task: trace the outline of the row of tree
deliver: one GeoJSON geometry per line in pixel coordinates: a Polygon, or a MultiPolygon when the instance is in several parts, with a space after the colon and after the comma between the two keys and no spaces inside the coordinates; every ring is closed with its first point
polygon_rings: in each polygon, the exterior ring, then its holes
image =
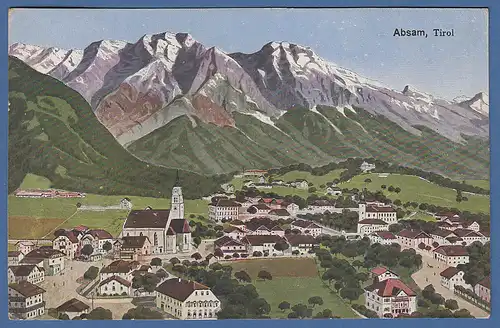
{"type": "Polygon", "coordinates": [[[358,221],[359,215],[357,212],[346,210],[341,213],[331,213],[329,212],[313,214],[311,213],[303,214],[299,214],[298,217],[302,219],[313,221],[325,226],[341,231],[352,232],[356,232],[357,228],[358,221]]]}

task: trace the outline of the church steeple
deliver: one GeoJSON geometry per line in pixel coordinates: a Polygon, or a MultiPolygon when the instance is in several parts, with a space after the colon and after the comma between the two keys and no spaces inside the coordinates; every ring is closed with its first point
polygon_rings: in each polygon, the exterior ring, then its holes
{"type": "Polygon", "coordinates": [[[176,170],[176,178],[174,183],[174,187],[180,187],[179,172],[179,170],[176,170]]]}
{"type": "Polygon", "coordinates": [[[175,220],[176,219],[184,219],[184,204],[182,192],[182,189],[180,185],[179,174],[178,170],[176,173],[176,177],[174,185],[172,190],[172,194],[170,214],[170,218],[175,220]]]}

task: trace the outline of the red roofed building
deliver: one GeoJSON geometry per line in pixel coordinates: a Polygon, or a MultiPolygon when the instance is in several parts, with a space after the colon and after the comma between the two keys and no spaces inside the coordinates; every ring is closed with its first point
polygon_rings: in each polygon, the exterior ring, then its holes
{"type": "Polygon", "coordinates": [[[416,293],[412,290],[399,279],[390,278],[375,283],[365,288],[365,306],[369,309],[376,312],[381,317],[396,317],[401,314],[410,314],[416,311],[417,307],[416,297],[416,293]]]}
{"type": "Polygon", "coordinates": [[[373,279],[374,283],[383,281],[387,279],[399,279],[399,276],[395,273],[384,267],[375,267],[377,268],[373,268],[370,272],[371,276],[373,279]]]}
{"type": "Polygon", "coordinates": [[[455,267],[448,267],[448,268],[441,272],[440,274],[441,280],[440,282],[442,286],[453,291],[454,291],[455,286],[458,285],[468,289],[472,290],[472,286],[471,285],[466,283],[464,279],[464,271],[459,270],[455,267]]]}
{"type": "Polygon", "coordinates": [[[392,232],[386,231],[376,231],[369,235],[369,237],[372,243],[378,243],[382,245],[390,245],[393,243],[397,243],[398,241],[396,237],[392,232]]]}
{"type": "Polygon", "coordinates": [[[448,266],[453,266],[455,267],[460,264],[465,264],[469,262],[469,256],[466,248],[462,246],[458,245],[443,245],[445,246],[440,246],[433,250],[434,257],[437,261],[445,264],[448,266]]]}

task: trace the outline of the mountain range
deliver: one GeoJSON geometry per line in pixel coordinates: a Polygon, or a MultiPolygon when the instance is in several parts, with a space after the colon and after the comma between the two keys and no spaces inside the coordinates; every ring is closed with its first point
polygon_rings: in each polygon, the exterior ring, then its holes
{"type": "Polygon", "coordinates": [[[208,48],[186,33],[161,33],[144,36],[134,43],[104,40],[92,43],[85,48],[68,50],[16,43],[9,46],[9,55],[19,59],[40,73],[51,76],[77,92],[87,101],[98,120],[127,151],[143,161],[159,166],[183,169],[207,175],[232,172],[245,168],[263,168],[278,167],[301,162],[317,166],[351,157],[373,157],[433,171],[455,177],[486,177],[489,173],[489,107],[487,94],[479,93],[473,97],[447,101],[416,90],[410,86],[395,90],[322,59],[308,47],[286,42],[270,42],[254,53],[226,53],[215,47],[208,48]]]}

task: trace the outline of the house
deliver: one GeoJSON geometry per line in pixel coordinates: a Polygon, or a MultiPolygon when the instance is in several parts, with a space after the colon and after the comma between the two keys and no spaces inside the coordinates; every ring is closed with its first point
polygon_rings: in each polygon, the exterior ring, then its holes
{"type": "Polygon", "coordinates": [[[452,291],[454,291],[456,285],[458,285],[464,287],[464,288],[472,290],[472,286],[471,285],[466,283],[464,279],[464,271],[460,270],[455,267],[448,267],[448,268],[444,270],[440,273],[441,281],[441,285],[446,288],[452,291]]]}
{"type": "Polygon", "coordinates": [[[248,176],[259,177],[264,175],[268,173],[268,171],[266,170],[253,169],[249,170],[246,170],[243,174],[243,176],[248,176]]]}
{"type": "Polygon", "coordinates": [[[44,294],[46,291],[42,288],[27,281],[19,281],[21,282],[8,284],[8,296],[9,300],[8,305],[8,312],[14,315],[14,317],[25,319],[31,319],[43,315],[45,312],[45,307],[44,294]]]}
{"type": "Polygon", "coordinates": [[[375,283],[365,288],[365,305],[367,309],[374,311],[382,318],[390,318],[399,316],[401,314],[410,314],[416,311],[417,308],[416,293],[400,280],[398,279],[390,278],[375,283]]]}
{"type": "Polygon", "coordinates": [[[247,235],[240,241],[247,246],[247,253],[251,254],[257,251],[262,253],[266,253],[270,255],[281,255],[281,251],[275,250],[275,245],[278,243],[287,243],[283,238],[276,235],[247,235]]]}
{"type": "Polygon", "coordinates": [[[28,254],[30,252],[35,249],[35,245],[36,246],[34,242],[29,240],[25,240],[27,241],[19,241],[15,244],[16,246],[16,250],[20,252],[24,255],[28,254]]]}
{"type": "Polygon", "coordinates": [[[365,161],[360,165],[360,167],[361,171],[365,173],[375,169],[377,167],[373,164],[370,164],[365,161]]]}
{"type": "Polygon", "coordinates": [[[379,219],[365,219],[360,221],[359,221],[357,225],[357,233],[363,235],[369,236],[372,233],[376,231],[388,231],[388,229],[389,225],[384,221],[379,219]]]}
{"type": "Polygon", "coordinates": [[[374,219],[381,220],[385,222],[389,225],[397,223],[397,213],[395,209],[390,206],[384,206],[368,205],[362,202],[360,202],[358,206],[359,212],[359,220],[374,219]]]}
{"type": "Polygon", "coordinates": [[[377,268],[373,268],[370,272],[370,274],[373,279],[374,283],[383,281],[387,279],[399,279],[399,276],[395,273],[388,269],[384,267],[375,267],[377,268]]]}
{"type": "Polygon", "coordinates": [[[267,226],[263,225],[260,226],[254,229],[249,229],[249,235],[271,235],[271,231],[267,226]]]}
{"type": "Polygon", "coordinates": [[[338,196],[342,195],[342,192],[340,188],[336,187],[327,187],[326,190],[326,195],[338,196]]]}
{"type": "Polygon", "coordinates": [[[464,228],[464,225],[467,225],[467,223],[457,215],[456,215],[447,218],[441,221],[444,222],[451,224],[453,228],[453,230],[457,228],[464,228]]]}
{"type": "Polygon", "coordinates": [[[20,262],[21,265],[27,265],[32,264],[43,267],[45,272],[45,276],[51,276],[55,275],[62,274],[65,267],[65,254],[59,251],[52,248],[52,246],[42,246],[37,249],[33,250],[27,254],[25,256],[20,262]]]}
{"type": "Polygon", "coordinates": [[[102,296],[127,296],[131,295],[131,287],[132,283],[130,281],[126,280],[119,276],[114,275],[105,279],[100,282],[97,288],[97,295],[102,296]]]}
{"type": "Polygon", "coordinates": [[[490,231],[488,230],[481,230],[479,233],[483,236],[482,243],[485,244],[488,242],[490,242],[490,231]]]}
{"type": "Polygon", "coordinates": [[[257,214],[259,215],[266,214],[270,211],[270,207],[265,204],[261,203],[260,203],[253,205],[248,208],[247,212],[253,214],[257,214]]]}
{"type": "Polygon", "coordinates": [[[328,200],[324,199],[322,200],[316,200],[310,203],[308,207],[308,210],[318,213],[322,213],[327,212],[327,211],[332,212],[336,210],[336,204],[334,200],[328,200]]]}
{"type": "Polygon", "coordinates": [[[437,229],[429,234],[431,235],[431,236],[434,240],[436,242],[440,245],[447,245],[454,244],[451,242],[460,242],[459,238],[453,231],[445,229],[437,229]]]}
{"type": "Polygon", "coordinates": [[[74,319],[72,318],[80,316],[83,314],[88,314],[90,311],[90,306],[75,298],[72,298],[56,308],[58,315],[60,315],[64,314],[68,315],[69,319],[74,319]]]}
{"type": "Polygon", "coordinates": [[[121,199],[119,204],[120,208],[124,210],[129,210],[129,212],[132,208],[132,204],[129,198],[128,197],[124,197],[126,198],[121,199]]]}
{"type": "Polygon", "coordinates": [[[21,281],[27,281],[33,284],[38,284],[44,281],[45,275],[43,267],[39,267],[35,265],[19,265],[15,266],[8,266],[8,279],[9,283],[18,283],[21,281]]]}
{"type": "Polygon", "coordinates": [[[182,252],[191,252],[191,232],[188,221],[184,217],[184,203],[182,189],[179,185],[178,176],[172,191],[171,209],[154,210],[149,207],[144,210],[134,210],[130,211],[123,227],[121,237],[134,236],[147,236],[152,244],[152,254],[168,254],[182,252]]]}
{"type": "Polygon", "coordinates": [[[114,276],[119,277],[127,281],[131,281],[133,277],[131,273],[140,267],[139,262],[135,261],[116,260],[105,267],[100,271],[100,280],[101,282],[105,280],[114,276]]]}
{"type": "Polygon", "coordinates": [[[299,211],[299,206],[296,204],[295,203],[281,202],[280,207],[287,210],[290,214],[294,215],[295,214],[299,211]]]}
{"type": "Polygon", "coordinates": [[[291,223],[291,230],[298,230],[303,234],[307,234],[316,237],[322,234],[322,227],[313,222],[304,220],[296,220],[291,223]]]}
{"type": "Polygon", "coordinates": [[[282,237],[284,237],[285,233],[285,231],[279,226],[273,226],[275,227],[271,228],[271,234],[276,235],[282,237]]]}
{"type": "Polygon", "coordinates": [[[247,247],[245,244],[238,240],[236,240],[228,236],[224,236],[214,241],[214,249],[220,249],[224,254],[228,254],[229,255],[235,253],[246,253],[247,251],[247,247]]]}
{"type": "Polygon", "coordinates": [[[393,243],[399,242],[396,236],[392,233],[388,231],[376,231],[369,235],[370,242],[373,243],[378,243],[382,245],[390,245],[393,243]]]}
{"type": "Polygon", "coordinates": [[[432,236],[423,231],[417,230],[408,230],[406,229],[401,231],[397,234],[397,238],[398,242],[401,246],[406,247],[412,248],[416,250],[422,242],[425,246],[431,246],[434,240],[432,236]]]}
{"type": "Polygon", "coordinates": [[[24,255],[19,251],[8,251],[8,265],[18,265],[21,260],[23,259],[24,255]]]}
{"type": "Polygon", "coordinates": [[[230,221],[238,219],[239,213],[240,208],[242,205],[235,201],[231,199],[214,199],[216,200],[209,204],[208,209],[209,215],[209,219],[216,222],[221,222],[222,220],[226,221],[230,221]]]}
{"type": "Polygon", "coordinates": [[[474,293],[480,297],[483,300],[489,303],[491,303],[491,276],[486,276],[488,277],[485,277],[477,283],[474,287],[474,293]]]}
{"type": "Polygon", "coordinates": [[[286,240],[290,246],[290,249],[286,253],[296,253],[301,255],[305,255],[313,249],[319,247],[319,244],[314,237],[310,235],[294,234],[285,235],[286,240]]]}
{"type": "Polygon", "coordinates": [[[77,230],[73,229],[74,230],[59,230],[55,232],[55,237],[52,242],[53,249],[61,251],[65,255],[67,259],[72,259],[76,258],[80,256],[79,252],[81,248],[80,239],[83,233],[77,230]]]}
{"type": "Polygon", "coordinates": [[[268,214],[277,218],[287,219],[291,217],[290,213],[285,209],[274,209],[270,211],[269,212],[268,214]]]}
{"type": "Polygon", "coordinates": [[[290,186],[300,189],[305,189],[306,191],[309,187],[309,185],[307,181],[308,180],[303,179],[298,179],[290,183],[290,186]]]}
{"type": "Polygon", "coordinates": [[[457,213],[447,212],[439,212],[434,215],[436,219],[437,220],[439,221],[444,220],[448,218],[454,217],[459,218],[459,215],[455,214],[457,213]]]}
{"type": "Polygon", "coordinates": [[[449,266],[456,266],[460,264],[465,264],[469,262],[469,256],[466,248],[462,246],[458,245],[443,245],[445,246],[440,246],[433,250],[434,257],[437,261],[445,264],[449,266]]]}
{"type": "MultiPolygon", "coordinates": [[[[122,237],[122,239],[119,248],[119,259],[126,259],[136,261],[148,255],[152,254],[151,250],[152,246],[151,242],[147,236],[130,236],[126,237],[122,237]]],[[[173,233],[169,231],[168,233],[173,233]]]]}
{"type": "Polygon", "coordinates": [[[465,245],[469,245],[477,241],[483,243],[484,236],[480,233],[473,230],[468,229],[458,228],[453,231],[456,236],[462,239],[465,244],[465,245]]]}
{"type": "Polygon", "coordinates": [[[463,226],[466,229],[472,230],[476,232],[480,232],[481,229],[480,224],[476,221],[474,221],[470,223],[464,223],[463,226]]]}
{"type": "Polygon", "coordinates": [[[80,240],[81,248],[82,248],[86,245],[91,245],[93,249],[93,253],[100,254],[104,254],[108,252],[104,250],[104,245],[108,242],[111,246],[113,243],[113,236],[108,232],[104,230],[100,229],[93,229],[85,232],[80,240]]]}
{"type": "Polygon", "coordinates": [[[216,315],[221,309],[221,302],[212,292],[208,287],[197,282],[184,280],[180,278],[173,278],[165,281],[155,288],[156,306],[167,313],[181,320],[204,320],[217,319],[216,315]]]}
{"type": "Polygon", "coordinates": [[[245,236],[246,234],[246,232],[239,228],[234,226],[229,226],[223,230],[224,232],[224,236],[227,236],[233,239],[237,239],[238,240],[245,236]]]}

